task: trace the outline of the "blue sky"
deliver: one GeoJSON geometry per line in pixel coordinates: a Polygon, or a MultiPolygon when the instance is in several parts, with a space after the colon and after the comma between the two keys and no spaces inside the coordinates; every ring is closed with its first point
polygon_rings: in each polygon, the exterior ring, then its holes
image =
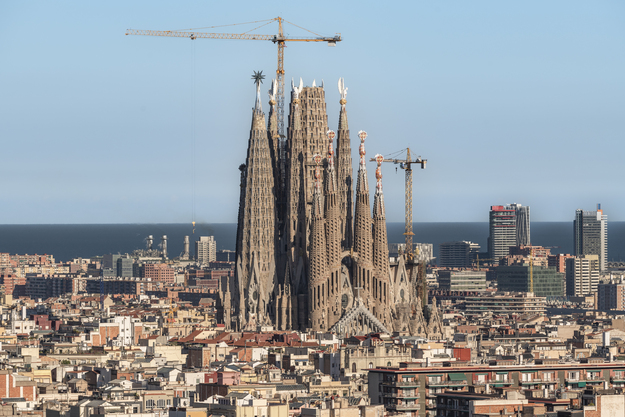
{"type": "MultiPolygon", "coordinates": [[[[329,124],[336,129],[339,110],[338,77],[345,77],[354,159],[357,155],[356,132],[367,130],[367,155],[388,154],[408,147],[429,161],[426,171],[415,171],[414,221],[487,221],[489,205],[518,202],[531,207],[532,221],[573,221],[575,208],[593,209],[600,202],[611,220],[625,221],[622,157],[625,153],[625,3],[621,1],[500,1],[328,2],[168,2],[162,1],[56,2],[7,0],[0,3],[0,223],[172,223],[197,222],[235,222],[238,202],[239,164],[244,162],[255,92],[250,76],[257,69],[271,76],[276,70],[276,46],[270,42],[124,36],[126,29],[185,29],[269,19],[278,16],[326,36],[340,32],[344,40],[333,49],[321,44],[290,44],[285,51],[286,80],[302,77],[306,85],[325,80],[329,124]]],[[[403,173],[390,165],[383,167],[388,220],[404,221],[403,173]]],[[[213,29],[222,32],[240,32],[254,25],[213,29]]],[[[308,33],[287,24],[287,35],[302,36],[308,33]]],[[[255,31],[264,34],[277,33],[277,24],[255,31]]]]}

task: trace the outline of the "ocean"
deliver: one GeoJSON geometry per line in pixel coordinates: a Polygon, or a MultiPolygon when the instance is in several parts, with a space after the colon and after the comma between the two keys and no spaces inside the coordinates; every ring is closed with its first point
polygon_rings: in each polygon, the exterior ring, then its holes
{"type": "MultiPolygon", "coordinates": [[[[194,241],[200,236],[214,236],[219,250],[224,249],[235,250],[236,224],[225,223],[223,224],[196,224],[195,233],[191,224],[70,224],[32,225],[0,225],[0,253],[21,254],[52,254],[57,261],[67,261],[79,257],[85,258],[111,253],[129,253],[136,249],[145,248],[145,238],[149,235],[154,235],[154,246],[160,243],[162,235],[168,235],[168,252],[170,259],[182,253],[184,236],[189,235],[191,243],[190,252],[194,253],[194,241]]],[[[438,245],[447,241],[466,240],[480,244],[483,252],[487,251],[488,222],[445,223],[414,223],[414,242],[433,243],[434,256],[438,256],[438,245]]],[[[573,253],[573,221],[569,222],[535,222],[531,224],[531,236],[533,245],[552,246],[551,253],[573,253]]],[[[625,261],[625,222],[608,222],[608,257],[610,261],[625,261]]],[[[404,223],[391,223],[387,223],[389,243],[404,243],[404,223]]]]}

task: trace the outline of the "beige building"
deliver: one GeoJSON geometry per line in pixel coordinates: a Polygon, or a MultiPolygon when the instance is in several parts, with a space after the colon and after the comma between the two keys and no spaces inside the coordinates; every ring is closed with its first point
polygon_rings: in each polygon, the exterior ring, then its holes
{"type": "Polygon", "coordinates": [[[326,401],[318,408],[302,408],[301,417],[380,417],[385,415],[384,405],[370,405],[366,404],[364,399],[360,400],[361,404],[350,406],[346,398],[340,398],[326,401]]]}
{"type": "Polygon", "coordinates": [[[600,269],[600,259],[598,255],[584,255],[573,258],[566,259],[566,295],[571,296],[582,296],[597,293],[599,281],[600,269]]]}
{"type": "Polygon", "coordinates": [[[344,348],[340,350],[341,358],[341,371],[345,377],[359,376],[363,376],[367,374],[369,369],[385,366],[398,366],[400,362],[410,362],[412,353],[410,347],[403,345],[389,345],[387,346],[382,345],[370,347],[362,346],[344,348]]]}
{"type": "Polygon", "coordinates": [[[232,392],[226,396],[222,396],[216,395],[209,398],[204,404],[196,403],[196,407],[206,406],[208,414],[216,415],[218,414],[227,417],[289,417],[288,410],[288,404],[277,403],[268,401],[266,398],[255,398],[252,394],[245,392],[232,392]]]}

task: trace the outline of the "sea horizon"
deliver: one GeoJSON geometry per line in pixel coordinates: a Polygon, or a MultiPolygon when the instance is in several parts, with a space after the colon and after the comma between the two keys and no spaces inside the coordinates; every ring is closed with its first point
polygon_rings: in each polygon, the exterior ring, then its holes
{"type": "MultiPolygon", "coordinates": [[[[219,250],[235,250],[236,223],[196,223],[195,228],[189,223],[54,223],[50,224],[0,224],[0,252],[14,254],[49,254],[54,256],[55,260],[64,262],[79,257],[86,258],[111,253],[129,253],[137,249],[145,248],[145,238],[152,234],[155,247],[159,244],[163,235],[168,235],[168,256],[173,259],[182,253],[184,236],[189,236],[191,241],[191,254],[194,254],[194,242],[200,236],[214,236],[219,250]]],[[[413,242],[432,243],[434,256],[438,257],[439,244],[450,241],[465,240],[479,244],[482,252],[487,252],[488,222],[413,222],[414,237],[413,242]]],[[[561,222],[531,222],[531,236],[533,244],[551,248],[552,253],[573,253],[573,221],[561,222]]],[[[608,260],[625,260],[625,222],[608,222],[608,260]]],[[[404,222],[387,222],[388,243],[404,243],[404,222]]]]}

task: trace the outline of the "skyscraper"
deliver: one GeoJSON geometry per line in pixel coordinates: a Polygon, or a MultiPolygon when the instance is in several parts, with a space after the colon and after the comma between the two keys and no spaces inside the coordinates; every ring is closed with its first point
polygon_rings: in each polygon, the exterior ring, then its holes
{"type": "Polygon", "coordinates": [[[574,223],[574,251],[576,256],[587,255],[599,255],[599,265],[600,271],[604,271],[606,268],[608,249],[607,216],[604,214],[599,203],[596,211],[585,211],[577,208],[574,223]]]}
{"type": "Polygon", "coordinates": [[[510,247],[525,245],[526,246],[531,244],[530,233],[530,210],[528,206],[523,206],[520,204],[514,203],[507,206],[491,206],[489,217],[489,227],[488,250],[491,259],[497,260],[508,255],[510,247]]]}
{"type": "Polygon", "coordinates": [[[517,239],[516,228],[516,211],[515,207],[509,206],[500,206],[491,206],[489,217],[489,227],[488,250],[490,258],[497,260],[506,256],[509,254],[509,247],[516,246],[517,239]]]}
{"type": "Polygon", "coordinates": [[[522,246],[520,245],[526,246],[531,244],[530,231],[530,210],[529,206],[523,206],[520,204],[515,203],[510,206],[515,207],[516,217],[516,246],[522,246]]]}

